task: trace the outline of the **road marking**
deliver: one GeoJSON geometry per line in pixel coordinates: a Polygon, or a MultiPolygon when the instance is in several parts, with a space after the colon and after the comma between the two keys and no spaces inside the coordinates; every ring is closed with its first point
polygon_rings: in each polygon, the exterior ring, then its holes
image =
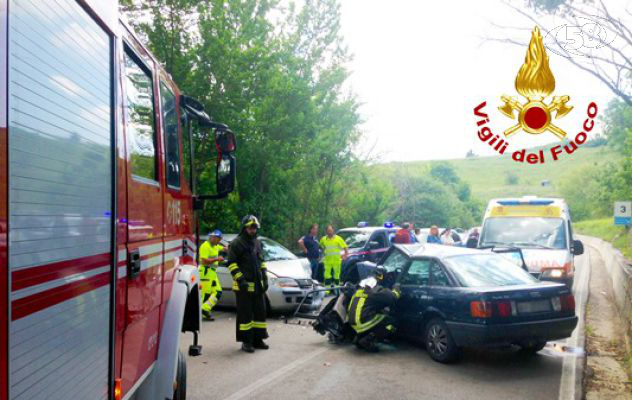
{"type": "Polygon", "coordinates": [[[223,400],[239,400],[250,396],[255,391],[288,373],[294,369],[327,351],[327,348],[321,348],[308,354],[304,357],[296,360],[289,364],[263,377],[226,398],[223,400]]]}
{"type": "MultiPolygon", "coordinates": [[[[585,343],[585,312],[589,290],[588,286],[590,274],[590,252],[587,250],[581,260],[581,266],[578,270],[574,284],[574,292],[577,302],[576,312],[578,319],[578,324],[571,337],[566,340],[566,345],[575,348],[581,347],[583,350],[585,343]]],[[[581,384],[582,376],[577,377],[577,372],[582,370],[585,354],[580,357],[576,356],[567,356],[563,358],[562,371],[560,382],[559,400],[574,400],[581,398],[581,390],[576,390],[581,384]]]]}

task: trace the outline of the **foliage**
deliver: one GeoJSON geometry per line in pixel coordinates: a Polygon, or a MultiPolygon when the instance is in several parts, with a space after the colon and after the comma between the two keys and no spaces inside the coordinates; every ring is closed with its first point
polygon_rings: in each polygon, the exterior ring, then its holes
{"type": "Polygon", "coordinates": [[[505,183],[508,185],[517,185],[519,182],[519,176],[513,171],[506,171],[505,176],[505,183]]]}
{"type": "Polygon", "coordinates": [[[613,246],[621,251],[627,259],[632,260],[632,230],[626,227],[614,225],[613,217],[599,219],[589,220],[574,223],[573,225],[576,233],[597,237],[613,244],[613,246]]]}
{"type": "Polygon", "coordinates": [[[432,164],[429,170],[423,170],[419,173],[412,173],[404,169],[397,171],[391,171],[386,177],[394,182],[398,195],[391,207],[390,215],[397,221],[402,222],[407,221],[414,222],[417,227],[428,227],[434,224],[441,226],[460,227],[469,227],[479,223],[482,214],[482,205],[479,201],[472,199],[470,186],[459,178],[454,167],[448,163],[443,162],[432,164]]]}

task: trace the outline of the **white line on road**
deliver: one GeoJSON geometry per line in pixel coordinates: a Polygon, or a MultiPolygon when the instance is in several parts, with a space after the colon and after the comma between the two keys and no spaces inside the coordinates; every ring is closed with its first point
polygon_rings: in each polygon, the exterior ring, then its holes
{"type": "Polygon", "coordinates": [[[314,351],[301,358],[300,358],[269,374],[256,381],[226,398],[223,400],[239,400],[245,398],[263,386],[268,384],[288,373],[294,369],[325,352],[329,349],[326,348],[322,348],[314,351]]]}
{"type": "Polygon", "coordinates": [[[571,337],[566,340],[566,345],[574,349],[581,347],[582,355],[578,356],[567,356],[563,358],[562,371],[560,383],[559,400],[573,400],[581,398],[581,389],[577,390],[581,386],[582,376],[577,376],[579,371],[583,371],[583,366],[585,354],[584,343],[585,345],[585,312],[587,300],[589,292],[590,262],[590,258],[588,248],[586,250],[577,269],[574,285],[574,294],[577,301],[576,312],[578,319],[578,324],[571,337]]]}

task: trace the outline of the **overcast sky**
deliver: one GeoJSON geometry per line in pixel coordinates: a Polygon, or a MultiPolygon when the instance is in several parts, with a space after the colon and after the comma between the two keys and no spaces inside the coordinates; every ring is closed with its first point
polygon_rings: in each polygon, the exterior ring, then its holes
{"type": "MultiPolygon", "coordinates": [[[[496,154],[478,139],[473,108],[486,99],[493,132],[498,134],[515,123],[495,110],[503,93],[521,98],[514,88],[515,77],[524,60],[526,47],[487,41],[482,38],[510,36],[528,42],[531,32],[508,31],[494,27],[490,23],[531,28],[533,24],[497,0],[473,1],[437,1],[395,0],[387,1],[342,0],[342,28],[345,40],[353,55],[351,84],[363,105],[361,111],[364,118],[365,150],[374,146],[373,154],[378,154],[382,161],[462,158],[470,148],[480,155],[496,154]]],[[[548,51],[551,69],[556,79],[555,95],[569,95],[575,107],[571,114],[554,122],[572,138],[578,132],[585,118],[587,105],[593,100],[599,105],[601,114],[613,96],[605,86],[588,74],[574,67],[563,57],[548,51]]],[[[549,133],[533,136],[523,132],[513,136],[509,151],[557,141],[556,137],[549,133]]],[[[605,1],[619,7],[628,1],[605,1]]]]}

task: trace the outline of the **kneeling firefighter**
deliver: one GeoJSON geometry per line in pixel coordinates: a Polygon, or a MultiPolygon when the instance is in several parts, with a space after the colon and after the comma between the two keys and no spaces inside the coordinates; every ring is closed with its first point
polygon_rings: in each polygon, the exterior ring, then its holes
{"type": "Polygon", "coordinates": [[[218,230],[214,230],[209,236],[208,240],[201,245],[199,251],[200,264],[199,269],[201,284],[200,289],[202,304],[201,308],[203,317],[208,320],[214,320],[211,314],[212,310],[222,296],[222,288],[216,270],[220,262],[225,261],[219,253],[225,249],[220,243],[222,236],[222,232],[218,230]]]}
{"type": "Polygon", "coordinates": [[[257,349],[266,349],[270,347],[262,340],[268,337],[267,331],[265,293],[268,288],[268,283],[265,263],[263,261],[262,246],[257,236],[260,225],[258,219],[252,215],[248,215],[242,219],[242,228],[240,234],[231,243],[229,249],[228,264],[233,280],[233,285],[232,289],[235,293],[237,310],[236,327],[236,340],[242,343],[242,350],[251,354],[257,349]]]}
{"type": "Polygon", "coordinates": [[[375,287],[361,286],[354,294],[350,301],[347,314],[348,322],[356,333],[355,343],[357,347],[373,352],[378,351],[378,343],[385,339],[395,331],[394,319],[386,314],[386,309],[395,305],[400,296],[400,292],[397,284],[392,290],[388,288],[394,283],[395,275],[391,273],[387,273],[383,267],[378,267],[375,274],[378,283],[375,287]]]}

